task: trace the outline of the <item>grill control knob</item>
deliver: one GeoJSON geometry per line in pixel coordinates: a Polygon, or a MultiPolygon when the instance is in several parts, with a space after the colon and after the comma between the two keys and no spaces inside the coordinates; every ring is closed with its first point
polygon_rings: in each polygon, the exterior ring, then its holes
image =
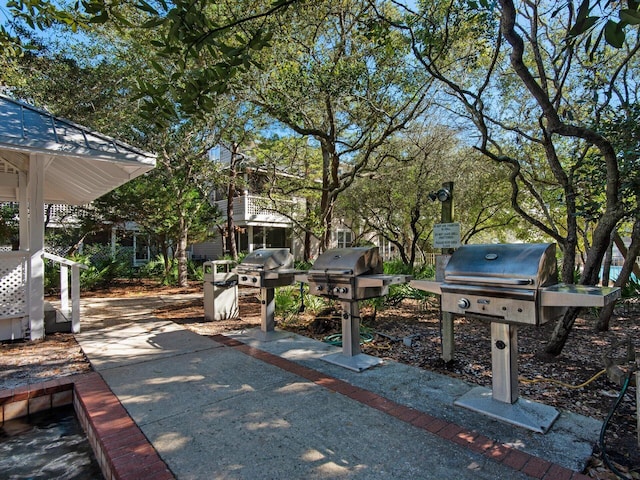
{"type": "Polygon", "coordinates": [[[317,285],[316,290],[318,291],[322,291],[323,289],[323,285],[317,285]]]}
{"type": "Polygon", "coordinates": [[[255,277],[253,277],[252,280],[253,283],[257,283],[258,279],[255,277]]]}
{"type": "Polygon", "coordinates": [[[464,310],[469,308],[470,306],[470,302],[468,299],[464,298],[460,298],[458,301],[458,306],[459,308],[464,310]]]}

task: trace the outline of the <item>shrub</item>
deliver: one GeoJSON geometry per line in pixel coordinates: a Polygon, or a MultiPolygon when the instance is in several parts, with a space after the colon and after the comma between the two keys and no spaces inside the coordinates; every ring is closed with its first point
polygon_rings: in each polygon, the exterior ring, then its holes
{"type": "MultiPolygon", "coordinates": [[[[139,268],[139,275],[142,277],[156,279],[160,281],[163,285],[176,285],[178,282],[178,263],[176,259],[171,259],[168,273],[165,272],[165,263],[163,254],[159,254],[155,258],[139,268]]],[[[189,280],[200,281],[204,281],[202,264],[193,261],[189,259],[187,262],[187,276],[189,280]]]]}
{"type": "Polygon", "coordinates": [[[302,287],[295,285],[280,287],[275,290],[275,310],[276,316],[282,318],[284,322],[290,321],[298,316],[301,312],[304,304],[304,310],[316,314],[327,306],[327,302],[324,298],[308,294],[308,286],[302,283],[302,287]]]}
{"type": "MultiPolygon", "coordinates": [[[[407,283],[390,286],[388,295],[367,300],[364,304],[369,305],[378,310],[390,306],[396,305],[405,299],[412,299],[424,301],[434,295],[433,294],[414,288],[407,283]]],[[[410,275],[415,279],[430,279],[435,277],[435,268],[431,265],[420,265],[413,268],[400,261],[391,261],[384,264],[384,273],[392,275],[410,275]]]]}

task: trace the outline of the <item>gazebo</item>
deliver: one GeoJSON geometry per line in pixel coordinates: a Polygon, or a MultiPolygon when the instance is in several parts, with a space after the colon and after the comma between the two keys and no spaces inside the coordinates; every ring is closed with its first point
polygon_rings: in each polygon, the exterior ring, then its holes
{"type": "MultiPolygon", "coordinates": [[[[60,263],[64,273],[70,265],[72,269],[72,301],[73,331],[79,331],[79,284],[77,264],[45,252],[44,242],[45,204],[85,205],[121,185],[155,168],[155,156],[25,103],[0,94],[0,202],[18,202],[19,212],[19,247],[18,251],[0,252],[0,340],[23,338],[36,340],[44,338],[44,257],[50,258],[60,263]]],[[[60,277],[65,289],[66,278],[60,277]]]]}

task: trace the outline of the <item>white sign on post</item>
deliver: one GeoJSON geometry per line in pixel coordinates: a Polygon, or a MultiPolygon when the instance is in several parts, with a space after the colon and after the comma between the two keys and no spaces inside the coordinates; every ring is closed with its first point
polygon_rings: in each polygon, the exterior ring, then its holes
{"type": "Polygon", "coordinates": [[[442,249],[453,248],[458,248],[460,245],[460,223],[443,223],[441,224],[435,224],[434,227],[433,247],[442,249]]]}

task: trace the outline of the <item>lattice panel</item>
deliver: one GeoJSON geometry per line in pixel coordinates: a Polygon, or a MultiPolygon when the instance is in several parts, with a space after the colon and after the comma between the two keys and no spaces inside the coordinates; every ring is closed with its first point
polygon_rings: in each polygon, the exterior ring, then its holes
{"type": "Polygon", "coordinates": [[[27,302],[27,298],[26,293],[27,285],[26,258],[20,257],[0,258],[0,318],[8,318],[26,316],[27,302]]]}

